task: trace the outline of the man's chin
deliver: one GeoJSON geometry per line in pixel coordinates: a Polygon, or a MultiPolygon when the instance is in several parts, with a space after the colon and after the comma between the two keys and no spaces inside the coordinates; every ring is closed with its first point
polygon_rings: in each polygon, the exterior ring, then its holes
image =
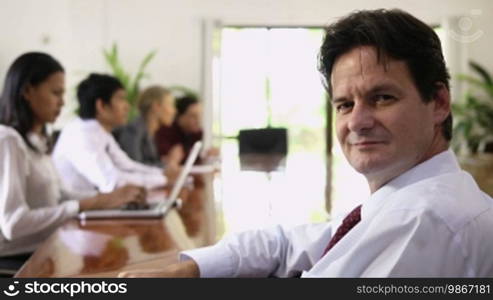
{"type": "Polygon", "coordinates": [[[382,161],[370,160],[368,161],[364,161],[354,162],[350,163],[353,168],[359,173],[366,176],[380,171],[385,168],[386,163],[382,161]]]}

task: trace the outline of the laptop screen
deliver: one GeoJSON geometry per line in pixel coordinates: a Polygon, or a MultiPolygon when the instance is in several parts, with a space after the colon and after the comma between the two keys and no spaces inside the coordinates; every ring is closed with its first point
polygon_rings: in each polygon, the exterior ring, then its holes
{"type": "Polygon", "coordinates": [[[193,146],[187,159],[171,191],[167,200],[163,205],[168,207],[174,204],[177,199],[180,192],[186,181],[187,177],[191,170],[193,165],[199,154],[201,149],[202,143],[201,141],[197,141],[193,146]]]}

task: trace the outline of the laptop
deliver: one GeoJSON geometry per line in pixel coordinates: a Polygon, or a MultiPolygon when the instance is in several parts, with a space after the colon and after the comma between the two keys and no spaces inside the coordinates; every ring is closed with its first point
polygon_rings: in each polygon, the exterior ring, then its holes
{"type": "Polygon", "coordinates": [[[158,218],[164,216],[168,211],[172,207],[180,200],[178,196],[181,190],[187,181],[187,178],[190,173],[191,169],[199,154],[202,146],[202,141],[197,141],[193,146],[187,159],[168,197],[154,203],[151,203],[147,209],[119,209],[97,210],[90,210],[79,213],[78,218],[82,220],[90,219],[127,218],[158,218]]]}

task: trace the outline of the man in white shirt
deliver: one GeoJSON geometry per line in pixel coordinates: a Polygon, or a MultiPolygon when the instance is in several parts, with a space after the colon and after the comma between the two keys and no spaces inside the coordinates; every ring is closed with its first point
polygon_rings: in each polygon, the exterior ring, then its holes
{"type": "Polygon", "coordinates": [[[78,85],[77,95],[79,103],[79,118],[66,126],[62,131],[55,146],[53,153],[54,162],[66,186],[75,191],[83,191],[94,190],[100,192],[109,192],[120,186],[127,184],[132,184],[149,188],[161,187],[168,183],[162,169],[148,166],[131,160],[118,145],[111,133],[113,129],[126,123],[129,108],[124,88],[118,79],[109,75],[91,74],[78,85]]]}
{"type": "Polygon", "coordinates": [[[217,277],[291,277],[295,276],[312,277],[493,277],[493,199],[481,191],[469,174],[461,170],[452,151],[448,149],[451,136],[452,117],[450,110],[449,79],[438,37],[431,28],[412,16],[399,10],[356,11],[330,26],[320,52],[320,69],[325,78],[333,107],[336,113],[336,132],[344,154],[352,166],[367,178],[372,195],[342,220],[333,220],[329,223],[305,225],[289,229],[278,226],[271,229],[245,232],[227,237],[214,246],[182,252],[180,263],[171,265],[160,271],[136,271],[122,274],[122,276],[217,277]]]}

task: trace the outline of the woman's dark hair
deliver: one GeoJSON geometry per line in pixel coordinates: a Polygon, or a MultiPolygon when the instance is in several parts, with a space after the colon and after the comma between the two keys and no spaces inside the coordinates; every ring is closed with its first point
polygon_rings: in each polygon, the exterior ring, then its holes
{"type": "Polygon", "coordinates": [[[104,103],[109,104],[114,93],[118,90],[124,88],[121,82],[115,77],[108,75],[92,73],[78,85],[77,92],[77,96],[79,104],[79,116],[83,119],[92,119],[96,118],[96,100],[101,99],[104,103]]]}
{"type": "MultiPolygon", "coordinates": [[[[378,60],[385,62],[386,57],[404,61],[409,70],[423,101],[428,102],[432,100],[439,87],[438,83],[443,83],[448,89],[450,77],[446,67],[439,38],[432,28],[406,12],[397,9],[387,10],[382,9],[378,10],[366,10],[354,12],[326,28],[326,35],[319,54],[319,70],[323,76],[328,93],[332,96],[332,88],[330,80],[333,66],[338,57],[358,46],[372,46],[376,48],[378,60]]],[[[452,115],[450,114],[442,124],[442,132],[447,141],[452,138],[452,115]]]]}
{"type": "Polygon", "coordinates": [[[176,118],[175,119],[184,114],[185,114],[188,109],[191,105],[199,103],[199,102],[198,98],[192,95],[186,95],[176,99],[175,105],[177,110],[176,118]]]}
{"type": "Polygon", "coordinates": [[[50,55],[38,52],[30,52],[22,55],[15,60],[9,68],[6,75],[4,84],[3,91],[0,97],[0,123],[12,127],[19,132],[29,148],[35,151],[39,151],[27,140],[27,135],[34,125],[34,114],[27,100],[25,99],[24,94],[28,86],[36,86],[45,81],[48,77],[57,72],[64,72],[62,65],[50,55]]]}

